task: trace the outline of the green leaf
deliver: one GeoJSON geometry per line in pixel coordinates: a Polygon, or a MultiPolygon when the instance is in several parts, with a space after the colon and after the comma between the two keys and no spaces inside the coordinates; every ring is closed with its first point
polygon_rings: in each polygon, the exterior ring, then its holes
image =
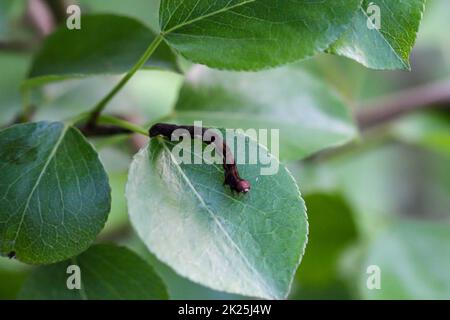
{"type": "Polygon", "coordinates": [[[160,277],[154,272],[153,268],[135,253],[126,248],[109,245],[95,245],[77,257],[57,264],[40,267],[34,271],[25,283],[19,296],[20,299],[59,300],[77,300],[84,299],[95,300],[128,299],[133,300],[168,299],[167,291],[160,277]],[[80,269],[81,289],[68,290],[67,285],[67,279],[72,273],[66,273],[69,265],[77,265],[80,269]]]}
{"type": "Polygon", "coordinates": [[[294,293],[290,298],[297,299],[345,299],[350,297],[350,291],[339,272],[339,264],[345,249],[356,242],[357,238],[357,232],[353,214],[348,205],[341,196],[330,194],[322,194],[318,193],[304,197],[308,210],[309,233],[308,238],[308,248],[303,259],[302,264],[297,273],[296,281],[297,287],[294,293]]]}
{"type": "Polygon", "coordinates": [[[21,109],[22,101],[20,90],[20,85],[26,76],[27,69],[29,64],[29,57],[23,55],[17,54],[0,53],[0,68],[1,72],[0,83],[0,127],[5,124],[12,121],[14,117],[18,115],[21,109]]]}
{"type": "Polygon", "coordinates": [[[214,290],[193,282],[186,278],[179,275],[171,268],[156,258],[147,248],[140,238],[135,234],[127,240],[127,246],[140,255],[151,265],[153,266],[155,270],[161,277],[167,288],[171,300],[182,300],[186,299],[199,300],[239,300],[246,299],[246,297],[214,290]]]}
{"type": "Polygon", "coordinates": [[[160,8],[160,26],[167,42],[189,60],[216,68],[239,70],[256,70],[284,64],[309,57],[328,48],[345,31],[358,7],[360,0],[308,0],[286,1],[262,0],[231,0],[209,1],[187,0],[162,0],[160,8]]]}
{"type": "Polygon", "coordinates": [[[364,264],[363,277],[360,281],[360,289],[365,299],[447,299],[450,295],[450,258],[449,254],[450,232],[450,225],[425,222],[411,222],[401,221],[380,235],[369,250],[367,259],[364,264]],[[367,275],[365,271],[369,265],[376,265],[380,267],[381,273],[381,290],[368,290],[366,286],[367,275]]]}
{"type": "Polygon", "coordinates": [[[75,128],[56,122],[39,122],[13,126],[0,132],[0,169],[2,173],[0,184],[0,255],[7,255],[15,251],[16,258],[24,262],[34,264],[46,264],[64,260],[85,250],[94,240],[96,236],[103,227],[110,209],[110,190],[107,176],[94,149],[75,128]]]}
{"type": "Polygon", "coordinates": [[[102,0],[79,0],[82,12],[86,12],[98,14],[99,13],[109,13],[128,16],[137,19],[150,27],[155,31],[158,31],[159,27],[158,20],[158,15],[160,0],[133,0],[133,5],[129,5],[126,1],[120,0],[110,0],[106,1],[102,0]]]}
{"type": "Polygon", "coordinates": [[[16,299],[19,292],[26,278],[31,270],[31,267],[16,260],[12,259],[5,259],[0,258],[0,300],[9,300],[16,299]]]}
{"type": "MultiPolygon", "coordinates": [[[[155,38],[155,34],[147,27],[134,19],[126,17],[105,14],[101,15],[82,16],[81,30],[69,30],[65,25],[56,30],[52,35],[47,38],[34,60],[26,85],[39,85],[46,82],[60,80],[68,78],[102,74],[118,74],[127,72],[139,59],[150,44],[155,38]]],[[[177,71],[176,57],[167,45],[161,44],[145,67],[156,68],[162,68],[177,71]]]]}
{"type": "MultiPolygon", "coordinates": [[[[184,277],[217,290],[263,298],[281,299],[287,296],[294,275],[304,251],[307,239],[307,220],[304,204],[297,186],[289,172],[281,164],[277,173],[273,175],[261,175],[262,163],[238,165],[241,176],[251,182],[252,190],[247,194],[234,195],[223,183],[224,176],[221,165],[196,164],[177,164],[172,155],[173,142],[159,138],[153,138],[149,145],[138,153],[131,165],[126,192],[131,223],[150,251],[184,277]]],[[[234,155],[239,157],[246,149],[255,148],[267,156],[275,165],[279,162],[249,138],[244,145],[240,144],[234,155]]],[[[203,157],[194,150],[193,157],[203,157]]]]}
{"type": "Polygon", "coordinates": [[[280,140],[280,158],[284,160],[297,160],[329,147],[345,144],[356,136],[357,130],[345,104],[336,92],[325,84],[298,69],[285,68],[257,73],[234,73],[209,70],[194,70],[190,80],[184,86],[171,121],[183,124],[191,124],[195,121],[203,121],[203,126],[250,129],[278,129],[280,140]]]}
{"type": "Polygon", "coordinates": [[[336,54],[344,56],[357,61],[367,67],[375,69],[387,69],[392,70],[397,69],[410,70],[409,56],[415,42],[420,23],[424,10],[426,0],[393,1],[391,0],[364,0],[360,8],[354,17],[352,25],[338,41],[330,48],[330,52],[336,54]],[[368,24],[373,27],[374,25],[368,13],[368,7],[376,4],[380,8],[381,18],[381,29],[372,28],[368,29],[368,24]]]}

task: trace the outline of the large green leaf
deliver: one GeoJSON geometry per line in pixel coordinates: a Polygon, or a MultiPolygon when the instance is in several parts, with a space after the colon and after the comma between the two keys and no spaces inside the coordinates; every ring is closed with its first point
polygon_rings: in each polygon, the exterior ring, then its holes
{"type": "Polygon", "coordinates": [[[187,0],[162,0],[160,8],[160,26],[166,40],[185,57],[195,62],[205,64],[212,67],[239,70],[254,70],[271,67],[309,57],[326,49],[343,33],[351,22],[353,16],[361,0],[299,0],[295,1],[273,0],[231,0],[209,1],[187,0]]]}
{"type": "MultiPolygon", "coordinates": [[[[222,72],[202,69],[194,71],[190,80],[186,83],[182,91],[174,113],[170,120],[182,124],[191,124],[195,121],[203,121],[204,126],[250,129],[278,129],[280,140],[280,159],[297,160],[325,148],[344,144],[356,136],[357,131],[347,108],[345,104],[337,93],[320,81],[297,69],[285,68],[257,73],[238,73],[222,72]]],[[[270,133],[268,143],[270,143],[270,133]]]]}
{"type": "Polygon", "coordinates": [[[100,13],[110,13],[129,16],[139,20],[143,23],[145,23],[155,31],[159,30],[158,15],[160,0],[133,0],[133,5],[131,5],[127,2],[122,0],[110,0],[106,1],[102,0],[79,0],[82,12],[88,12],[97,14],[100,13]]]}
{"type": "Polygon", "coordinates": [[[95,245],[77,257],[54,265],[42,266],[35,270],[27,280],[24,285],[19,296],[20,299],[35,299],[44,300],[57,299],[72,300],[87,299],[91,300],[128,299],[138,299],[143,300],[158,299],[168,299],[167,291],[160,277],[154,272],[153,268],[137,255],[128,249],[111,245],[95,245]],[[71,274],[66,273],[69,265],[77,265],[80,269],[81,289],[68,290],[67,285],[67,279],[71,274]]]}
{"type": "Polygon", "coordinates": [[[153,266],[155,270],[161,277],[167,288],[170,298],[174,300],[182,300],[186,299],[199,300],[241,300],[247,298],[242,296],[221,291],[213,290],[210,288],[203,286],[177,274],[174,270],[156,258],[147,248],[140,238],[135,233],[134,235],[127,240],[127,246],[143,257],[149,264],[153,266]]]}
{"type": "Polygon", "coordinates": [[[353,59],[370,68],[379,69],[410,69],[409,56],[415,42],[420,23],[424,9],[426,0],[413,0],[403,1],[381,0],[364,0],[353,20],[352,26],[345,33],[330,49],[331,52],[340,55],[353,59]],[[372,28],[368,29],[368,24],[372,23],[367,11],[368,7],[376,5],[380,8],[381,18],[381,29],[372,28]]]}
{"type": "Polygon", "coordinates": [[[370,299],[448,299],[450,295],[450,258],[449,254],[450,242],[450,225],[425,222],[408,222],[402,221],[380,234],[369,250],[364,266],[363,277],[360,282],[360,287],[363,297],[370,299]],[[381,271],[381,289],[369,290],[366,286],[366,280],[368,276],[365,271],[369,265],[377,265],[381,271]]]}
{"type": "MultiPolygon", "coordinates": [[[[172,152],[173,142],[159,138],[153,138],[149,145],[137,154],[131,166],[126,193],[131,221],[139,236],[154,254],[180,274],[194,281],[218,290],[250,296],[266,298],[285,298],[288,294],[293,277],[302,256],[307,239],[307,221],[304,204],[297,186],[289,172],[281,165],[275,175],[261,175],[260,169],[265,166],[260,163],[256,164],[238,165],[242,177],[250,181],[253,189],[247,194],[234,195],[223,183],[224,176],[221,165],[196,164],[176,164],[172,152]]],[[[247,149],[259,147],[252,140],[246,139],[245,145],[240,144],[234,155],[241,155],[247,149]]],[[[194,151],[193,156],[197,158],[203,156],[194,151]]],[[[270,156],[260,145],[260,151],[270,156]]],[[[276,165],[277,159],[270,157],[276,165]]]]}
{"type": "Polygon", "coordinates": [[[94,149],[75,128],[60,123],[39,122],[13,126],[0,132],[0,168],[2,176],[0,182],[0,255],[7,255],[13,252],[20,261],[35,264],[43,264],[64,260],[85,250],[94,240],[96,236],[103,227],[110,209],[110,190],[106,174],[94,149]]]}
{"type": "MultiPolygon", "coordinates": [[[[154,33],[147,27],[141,23],[131,18],[107,14],[99,15],[83,16],[81,30],[69,30],[66,26],[62,26],[49,36],[35,58],[29,75],[30,79],[26,83],[30,85],[39,84],[50,81],[68,78],[100,74],[118,74],[127,72],[138,60],[155,37],[154,33]]],[[[151,59],[147,62],[146,67],[152,67],[178,70],[175,57],[167,45],[162,44],[155,52],[151,59]]]]}

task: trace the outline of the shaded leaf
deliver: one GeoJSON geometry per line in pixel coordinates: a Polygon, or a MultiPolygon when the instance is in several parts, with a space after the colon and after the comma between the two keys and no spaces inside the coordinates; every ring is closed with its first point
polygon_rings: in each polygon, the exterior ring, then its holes
{"type": "Polygon", "coordinates": [[[353,19],[352,25],[331,48],[330,52],[350,58],[355,60],[367,67],[375,69],[410,69],[409,56],[415,42],[420,23],[425,6],[425,0],[396,1],[388,0],[364,0],[360,8],[353,19]],[[370,18],[372,13],[368,13],[368,7],[375,5],[380,8],[381,20],[381,29],[377,29],[370,18]],[[371,26],[370,30],[367,25],[371,26]]]}
{"type": "MultiPolygon", "coordinates": [[[[126,192],[130,217],[135,229],[150,251],[180,274],[194,281],[217,290],[264,298],[285,298],[305,247],[307,236],[307,223],[304,203],[300,196],[298,188],[289,172],[281,165],[275,175],[261,175],[262,163],[238,165],[242,177],[250,181],[252,188],[248,194],[234,195],[223,183],[224,176],[221,165],[195,164],[176,164],[171,151],[174,143],[160,138],[151,139],[149,146],[137,153],[131,166],[126,192]]],[[[259,148],[253,140],[246,139],[245,145],[240,144],[234,155],[238,158],[248,148],[259,148]]],[[[194,158],[203,157],[194,150],[194,158]]],[[[264,148],[259,150],[269,156],[264,148]]],[[[274,164],[278,164],[277,160],[271,157],[274,164]]]]}
{"type": "Polygon", "coordinates": [[[150,265],[129,249],[112,245],[95,245],[79,256],[70,260],[47,266],[40,267],[34,271],[26,281],[19,296],[20,299],[56,300],[55,299],[71,300],[90,299],[88,300],[131,299],[147,300],[152,299],[168,299],[167,292],[163,282],[150,265]],[[72,273],[66,273],[69,265],[77,265],[80,269],[81,289],[68,290],[67,285],[67,279],[72,273]]]}
{"type": "Polygon", "coordinates": [[[122,0],[110,0],[106,1],[102,0],[79,0],[82,10],[82,12],[88,12],[97,14],[102,13],[125,15],[137,19],[152,28],[155,32],[159,30],[158,18],[159,4],[161,0],[133,0],[133,5],[131,5],[127,2],[122,0]]]}
{"type": "Polygon", "coordinates": [[[304,198],[308,209],[309,234],[308,237],[308,248],[303,258],[302,264],[297,273],[296,282],[296,289],[290,298],[299,299],[345,299],[350,297],[350,291],[339,271],[339,264],[345,249],[357,241],[357,231],[352,211],[344,200],[340,196],[328,194],[312,194],[304,198]]]}
{"type": "Polygon", "coordinates": [[[103,227],[110,209],[110,190],[107,177],[95,151],[92,147],[76,129],[58,122],[40,122],[13,126],[0,132],[0,169],[2,173],[0,184],[0,255],[7,255],[13,252],[20,261],[35,264],[44,264],[64,260],[85,250],[94,240],[96,236],[103,227]]]}
{"type": "MultiPolygon", "coordinates": [[[[31,68],[27,85],[38,85],[50,81],[100,74],[118,74],[127,72],[140,58],[155,38],[155,34],[147,27],[141,23],[131,18],[107,14],[99,15],[83,16],[81,30],[69,30],[66,26],[62,26],[46,39],[41,50],[37,53],[31,68]]],[[[162,68],[172,70],[178,70],[175,57],[167,45],[161,44],[145,66],[153,68],[162,68]]]]}
{"type": "MultiPolygon", "coordinates": [[[[203,126],[250,129],[279,129],[280,147],[280,159],[285,160],[295,160],[303,158],[323,149],[344,144],[354,138],[357,134],[357,130],[345,104],[338,94],[331,88],[320,81],[299,70],[291,68],[283,68],[274,70],[256,73],[238,73],[222,72],[204,69],[196,69],[191,75],[190,79],[183,88],[174,113],[170,121],[182,124],[191,124],[195,121],[203,121],[203,126]]],[[[267,145],[272,142],[269,132],[267,145]]]]}
{"type": "Polygon", "coordinates": [[[160,26],[167,42],[189,60],[216,68],[239,70],[256,70],[284,64],[309,57],[324,50],[340,36],[351,22],[353,16],[359,5],[360,0],[308,0],[286,1],[260,0],[234,0],[208,1],[186,0],[162,0],[160,8],[160,26]]]}

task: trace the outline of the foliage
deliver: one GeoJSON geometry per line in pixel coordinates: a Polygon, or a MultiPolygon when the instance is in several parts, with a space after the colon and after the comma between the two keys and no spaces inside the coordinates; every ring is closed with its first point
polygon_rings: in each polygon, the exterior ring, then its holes
{"type": "MultiPolygon", "coordinates": [[[[447,167],[449,151],[448,118],[439,113],[414,114],[368,136],[358,129],[357,117],[362,100],[394,91],[407,83],[401,73],[376,73],[363,67],[379,70],[410,70],[409,59],[424,11],[425,0],[402,1],[334,0],[237,0],[225,1],[163,0],[157,1],[135,0],[131,6],[121,1],[80,1],[82,30],[69,30],[63,23],[39,43],[39,49],[22,53],[0,52],[0,123],[5,126],[0,131],[0,255],[0,280],[11,290],[0,291],[0,296],[11,298],[21,285],[20,299],[166,299],[176,288],[201,298],[246,296],[270,299],[299,298],[448,298],[450,282],[447,276],[437,274],[449,265],[444,253],[448,245],[448,203],[450,187],[447,167]],[[149,125],[160,122],[192,125],[197,119],[209,128],[280,129],[279,155],[270,153],[271,143],[259,143],[243,135],[245,149],[254,148],[281,167],[276,175],[266,176],[259,174],[264,163],[237,165],[241,175],[251,182],[250,194],[233,194],[223,183],[223,167],[207,164],[178,164],[170,152],[175,145],[162,138],[153,138],[147,143],[149,125]],[[379,264],[386,273],[386,289],[374,292],[365,289],[366,264],[379,264]],[[66,290],[67,266],[77,264],[82,269],[82,291],[66,290]],[[368,8],[376,3],[383,13],[381,30],[366,27],[371,20],[368,8]],[[94,244],[95,240],[120,242],[137,249],[138,254],[117,245],[94,244]],[[97,137],[100,129],[120,129],[121,135],[97,137]],[[425,220],[434,219],[444,223],[411,221],[410,216],[419,216],[425,220]],[[417,208],[410,203],[412,198],[425,207],[417,208]],[[327,154],[346,149],[335,158],[327,154]],[[342,55],[361,64],[343,60],[342,55]],[[386,141],[396,146],[386,148],[386,141]],[[5,260],[14,256],[18,261],[5,260]]],[[[0,5],[0,41],[31,41],[34,31],[19,22],[26,6],[6,1],[0,5]]],[[[439,50],[449,53],[439,39],[439,50]]],[[[442,58],[443,69],[450,64],[442,58]]]]}

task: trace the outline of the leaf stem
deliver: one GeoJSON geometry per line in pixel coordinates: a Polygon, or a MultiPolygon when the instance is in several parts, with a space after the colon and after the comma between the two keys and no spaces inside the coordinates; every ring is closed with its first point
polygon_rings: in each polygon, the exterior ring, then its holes
{"type": "Polygon", "coordinates": [[[145,129],[137,125],[122,119],[111,116],[106,115],[102,115],[98,117],[98,121],[103,124],[109,124],[114,125],[121,128],[129,130],[133,132],[148,136],[148,131],[145,129]]]}
{"type": "Polygon", "coordinates": [[[27,119],[29,116],[31,112],[31,93],[29,88],[25,88],[23,89],[22,90],[22,112],[21,117],[20,115],[21,120],[27,119]]]}
{"type": "Polygon", "coordinates": [[[404,90],[383,98],[378,98],[359,107],[356,116],[359,125],[361,129],[369,129],[376,126],[385,124],[403,115],[425,108],[435,108],[439,107],[443,108],[450,109],[450,78],[442,81],[404,90]]]}
{"type": "Polygon", "coordinates": [[[91,113],[89,121],[92,124],[96,123],[101,113],[107,105],[112,99],[125,85],[141,67],[145,64],[155,51],[161,42],[164,37],[160,34],[155,38],[138,61],[128,72],[112,90],[100,101],[95,105],[91,113]]]}

